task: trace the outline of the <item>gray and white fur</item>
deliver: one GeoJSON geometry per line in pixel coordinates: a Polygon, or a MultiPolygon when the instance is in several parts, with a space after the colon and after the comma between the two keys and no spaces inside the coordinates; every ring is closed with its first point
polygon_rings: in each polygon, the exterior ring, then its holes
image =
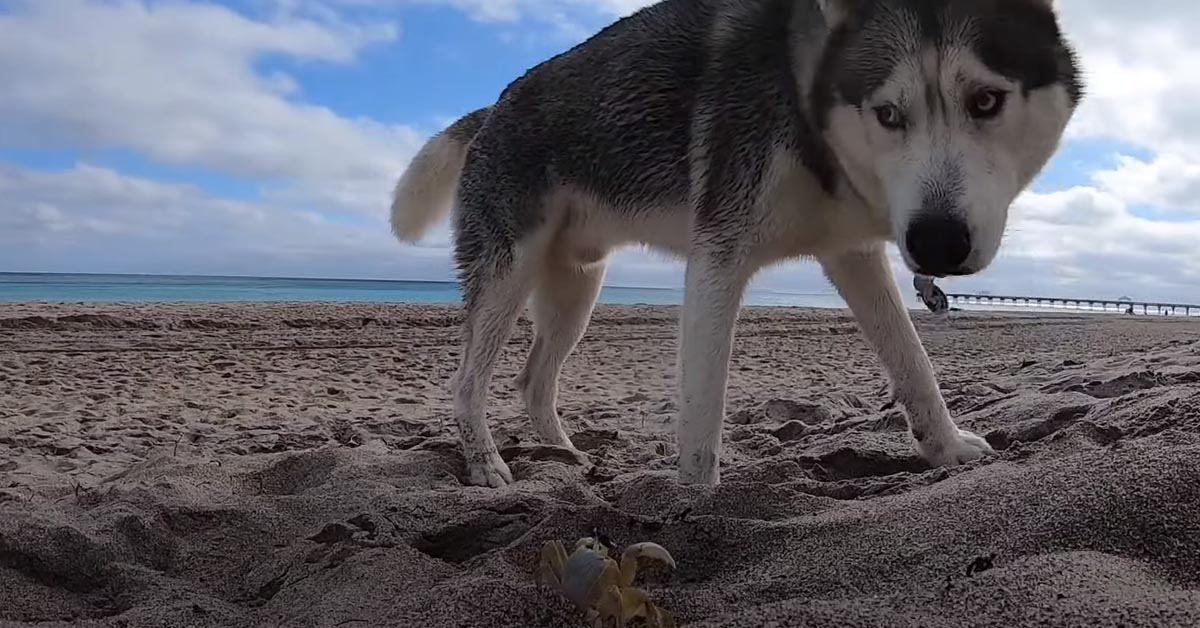
{"type": "Polygon", "coordinates": [[[848,306],[886,369],[895,398],[905,409],[917,452],[932,465],[956,465],[993,453],[984,439],[955,426],[886,260],[885,244],[894,241],[913,272],[936,277],[976,273],[989,265],[1000,245],[1010,204],[1053,155],[1083,90],[1073,51],[1060,32],[1052,0],[664,0],[616,22],[576,47],[537,66],[508,86],[494,105],[469,114],[429,141],[397,184],[392,209],[392,228],[402,241],[415,241],[454,208],[455,256],[465,299],[464,351],[451,386],[470,484],[498,487],[513,481],[485,422],[485,405],[494,365],[527,298],[536,338],[518,382],[538,437],[549,444],[572,447],[555,410],[559,370],[586,330],[611,250],[637,243],[686,259],[685,296],[680,320],[678,445],[680,482],[717,484],[730,345],[744,290],[757,271],[786,259],[815,258],[848,306]]]}

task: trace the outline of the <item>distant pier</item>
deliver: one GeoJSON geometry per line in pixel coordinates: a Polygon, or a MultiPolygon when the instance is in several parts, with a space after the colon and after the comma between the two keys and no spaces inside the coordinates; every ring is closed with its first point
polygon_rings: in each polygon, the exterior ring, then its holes
{"type": "Polygon", "coordinates": [[[1070,309],[1148,315],[1176,315],[1191,316],[1194,312],[1200,316],[1200,305],[1135,301],[1127,298],[1113,299],[1046,297],[980,294],[945,293],[950,303],[998,306],[1041,308],[1070,309]]]}

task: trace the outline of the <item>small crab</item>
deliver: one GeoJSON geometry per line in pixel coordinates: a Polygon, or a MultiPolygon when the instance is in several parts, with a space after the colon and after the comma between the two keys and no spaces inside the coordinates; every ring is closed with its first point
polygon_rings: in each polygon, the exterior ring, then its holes
{"type": "Polygon", "coordinates": [[[556,589],[586,615],[592,626],[599,627],[613,619],[618,627],[624,628],[631,619],[642,618],[647,626],[654,628],[675,628],[676,624],[670,613],[654,605],[644,591],[631,586],[636,575],[639,559],[644,558],[661,561],[674,569],[676,563],[667,550],[658,544],[647,542],[631,545],[622,552],[619,563],[609,556],[608,544],[600,537],[585,537],[578,541],[573,552],[568,556],[564,544],[556,539],[543,545],[537,571],[538,581],[556,589]]]}

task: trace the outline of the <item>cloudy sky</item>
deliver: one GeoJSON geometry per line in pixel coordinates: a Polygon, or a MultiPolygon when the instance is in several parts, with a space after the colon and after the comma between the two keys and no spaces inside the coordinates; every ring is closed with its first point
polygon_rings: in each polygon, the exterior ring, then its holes
{"type": "MultiPolygon", "coordinates": [[[[439,228],[421,247],[401,247],[388,233],[386,214],[391,184],[423,140],[455,117],[490,102],[511,79],[647,0],[0,0],[0,271],[110,272],[435,279],[451,278],[446,228],[439,228]]],[[[1018,201],[1002,255],[986,273],[949,283],[953,289],[1200,301],[1200,71],[1200,4],[1189,0],[1059,0],[1065,28],[1078,44],[1090,91],[1061,151],[1031,191],[1018,201]]],[[[681,266],[632,250],[614,258],[609,285],[678,286],[681,266]]],[[[808,292],[830,291],[812,264],[796,263],[775,268],[758,279],[760,287],[808,292]]]]}

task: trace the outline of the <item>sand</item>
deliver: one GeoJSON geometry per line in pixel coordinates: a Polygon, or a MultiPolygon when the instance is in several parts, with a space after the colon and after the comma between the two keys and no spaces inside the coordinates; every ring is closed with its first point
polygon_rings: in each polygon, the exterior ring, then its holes
{"type": "Polygon", "coordinates": [[[957,469],[928,469],[910,451],[901,416],[890,408],[878,364],[845,312],[750,308],[743,313],[733,359],[722,484],[715,489],[677,486],[673,478],[675,307],[600,307],[586,338],[565,369],[559,407],[588,464],[536,443],[511,382],[531,341],[523,320],[497,372],[491,425],[519,482],[503,490],[464,487],[445,383],[457,360],[456,308],[370,305],[0,305],[0,626],[508,627],[581,626],[579,615],[557,595],[533,584],[532,569],[542,543],[602,532],[619,546],[654,540],[673,552],[678,569],[644,568],[638,582],[683,625],[855,627],[1196,626],[1200,615],[1200,321],[1152,317],[957,314],[950,322],[915,316],[959,424],[986,435],[1001,455],[957,469]]]}

